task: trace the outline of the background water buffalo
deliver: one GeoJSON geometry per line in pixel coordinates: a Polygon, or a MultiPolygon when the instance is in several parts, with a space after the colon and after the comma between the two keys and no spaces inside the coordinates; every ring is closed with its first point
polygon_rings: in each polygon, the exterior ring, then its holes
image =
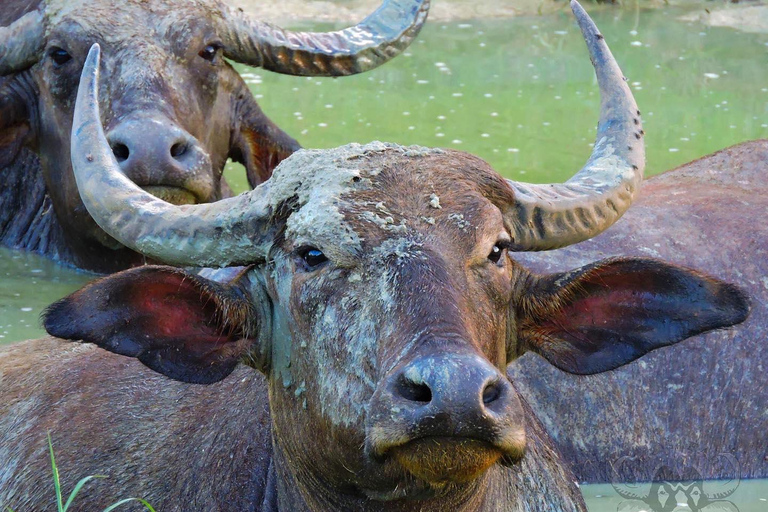
{"type": "Polygon", "coordinates": [[[392,0],[354,28],[332,33],[292,33],[253,19],[216,1],[159,0],[122,2],[71,0],[8,0],[0,8],[0,112],[0,244],[35,251],[89,270],[108,272],[143,263],[143,257],[117,244],[94,224],[83,207],[71,171],[69,147],[72,114],[79,75],[87,51],[95,41],[104,47],[102,95],[109,142],[126,175],[150,192],[176,204],[211,202],[231,194],[221,172],[228,157],[244,164],[252,187],[267,178],[276,164],[300,146],[261,112],[247,86],[223,57],[280,73],[315,76],[347,75],[372,69],[402,51],[420,31],[429,7],[429,0],[392,0]]]}
{"type": "Polygon", "coordinates": [[[657,467],[683,464],[698,468],[704,478],[768,477],[768,371],[768,351],[764,350],[768,332],[768,223],[763,221],[768,209],[768,141],[760,140],[729,148],[645,181],[638,199],[622,220],[600,236],[579,245],[540,254],[519,254],[519,260],[534,270],[550,272],[571,268],[599,258],[620,255],[652,256],[705,271],[743,287],[750,296],[753,310],[747,322],[731,329],[705,334],[661,353],[651,354],[640,363],[597,376],[577,377],[562,374],[536,358],[510,366],[510,375],[519,386],[582,481],[612,481],[612,463],[627,455],[636,459],[627,469],[625,477],[645,481],[652,478],[657,467]],[[722,466],[706,464],[722,453],[732,455],[739,464],[722,466]]]}

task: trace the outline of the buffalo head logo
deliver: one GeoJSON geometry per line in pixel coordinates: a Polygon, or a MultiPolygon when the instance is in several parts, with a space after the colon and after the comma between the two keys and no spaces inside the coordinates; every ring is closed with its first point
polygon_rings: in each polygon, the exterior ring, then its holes
{"type": "MultiPolygon", "coordinates": [[[[691,466],[676,469],[665,465],[658,468],[652,482],[644,484],[638,483],[620,483],[621,468],[631,457],[622,457],[614,466],[613,488],[625,500],[618,505],[617,512],[738,512],[738,509],[731,501],[724,500],[734,493],[741,482],[738,476],[728,480],[714,481],[704,481],[699,470],[691,466]]],[[[733,468],[732,474],[738,475],[738,463],[732,455],[721,454],[716,458],[733,468]]]]}

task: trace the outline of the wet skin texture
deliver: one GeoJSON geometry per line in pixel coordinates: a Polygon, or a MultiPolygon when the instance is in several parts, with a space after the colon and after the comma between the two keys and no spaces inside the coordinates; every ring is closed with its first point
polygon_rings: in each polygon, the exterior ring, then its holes
{"type": "Polygon", "coordinates": [[[733,146],[645,181],[638,199],[621,221],[594,239],[569,248],[538,254],[518,254],[519,261],[540,272],[557,272],[602,258],[623,255],[658,257],[716,275],[743,288],[751,298],[752,311],[749,320],[735,328],[709,333],[646,357],[642,364],[630,365],[606,374],[577,378],[557,372],[534,358],[525,358],[510,367],[510,373],[581,480],[592,482],[613,481],[612,465],[621,457],[631,457],[633,462],[624,464],[621,481],[649,481],[660,467],[697,469],[704,479],[768,478],[768,416],[764,415],[768,391],[768,353],[765,349],[768,325],[768,223],[764,222],[768,201],[765,177],[768,173],[768,140],[759,140],[733,146]],[[722,464],[722,454],[734,457],[737,464],[722,464]],[[575,407],[584,414],[566,414],[575,407]]]}
{"type": "MultiPolygon", "coordinates": [[[[225,378],[240,360],[264,373],[257,404],[245,403],[254,391],[230,394],[227,400],[238,412],[218,413],[219,422],[265,425],[264,386],[268,389],[272,443],[255,439],[256,483],[237,494],[255,496],[267,481],[260,510],[515,510],[580,510],[583,506],[554,452],[548,452],[533,415],[505,375],[505,367],[525,352],[537,352],[558,368],[581,374],[599,373],[626,364],[645,353],[703,331],[743,321],[748,311],[746,299],[737,288],[695,272],[650,259],[612,259],[556,275],[533,275],[515,262],[507,249],[510,237],[501,212],[514,202],[513,189],[481,160],[463,153],[377,144],[295,154],[272,179],[273,207],[267,230],[271,235],[266,261],[256,261],[227,286],[168,267],[144,267],[110,276],[53,305],[45,325],[54,336],[91,341],[109,350],[136,358],[151,368],[181,381],[207,383],[225,378]],[[323,192],[311,187],[320,177],[330,184],[323,192]]],[[[20,504],[41,499],[26,484],[38,476],[19,479],[10,469],[1,485],[5,497],[17,486],[20,504]]],[[[205,479],[202,488],[149,493],[162,501],[169,493],[190,502],[212,491],[204,474],[182,470],[185,477],[205,479]]],[[[16,441],[6,444],[15,467],[24,468],[29,462],[16,441]]],[[[19,367],[40,356],[31,351],[4,358],[8,367],[19,367]]],[[[235,438],[217,437],[216,443],[241,445],[247,426],[235,438]]],[[[35,403],[2,397],[15,408],[33,410],[35,403]]],[[[135,435],[118,422],[114,434],[124,442],[135,435]]],[[[237,379],[223,381],[241,392],[244,374],[238,370],[237,379]]],[[[189,429],[208,431],[206,418],[189,429]]],[[[61,412],[54,412],[43,421],[59,422],[61,412]]]]}
{"type": "MultiPolygon", "coordinates": [[[[298,143],[279,129],[264,115],[242,79],[224,59],[213,24],[215,5],[188,1],[182,10],[173,1],[79,2],[51,0],[45,3],[46,21],[45,47],[39,61],[26,70],[0,77],[0,175],[5,185],[0,193],[0,242],[8,246],[31,250],[88,270],[110,272],[143,263],[145,258],[115,242],[92,221],[81,201],[70,164],[70,132],[76,93],[83,61],[92,43],[98,42],[104,49],[102,103],[108,137],[126,175],[148,191],[176,204],[210,202],[231,194],[221,174],[228,157],[245,164],[252,187],[268,178],[275,165],[298,148],[298,143]]],[[[0,26],[6,26],[39,6],[35,1],[9,0],[0,9],[0,26]]]]}

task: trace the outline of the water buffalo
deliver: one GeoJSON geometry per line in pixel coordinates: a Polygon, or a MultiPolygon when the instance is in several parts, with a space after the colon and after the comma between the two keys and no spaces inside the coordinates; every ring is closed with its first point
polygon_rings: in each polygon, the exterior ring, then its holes
{"type": "Polygon", "coordinates": [[[300,146],[264,115],[246,85],[225,58],[284,74],[318,76],[347,75],[367,71],[395,56],[413,40],[426,18],[430,0],[389,0],[356,27],[330,33],[297,33],[257,21],[215,0],[132,0],[119,2],[83,0],[4,0],[0,9],[0,170],[0,244],[36,251],[91,271],[110,272],[142,263],[144,257],[119,245],[94,224],[81,202],[72,173],[69,154],[71,123],[80,70],[90,46],[97,41],[104,49],[102,96],[108,141],[125,174],[150,193],[176,204],[210,202],[231,195],[221,175],[227,157],[244,164],[252,187],[268,178],[275,165],[300,146]]]}
{"type": "Polygon", "coordinates": [[[621,255],[650,256],[706,271],[743,286],[751,298],[753,308],[749,320],[737,328],[708,333],[686,343],[646,356],[640,364],[627,366],[610,373],[587,377],[566,376],[535,359],[525,357],[509,368],[510,375],[555,440],[564,458],[571,461],[579,481],[611,482],[614,463],[623,457],[632,457],[635,463],[625,465],[627,479],[649,481],[658,467],[684,465],[698,469],[704,478],[768,478],[768,371],[768,353],[765,349],[768,325],[768,224],[762,220],[768,211],[768,139],[734,146],[645,181],[637,199],[622,220],[599,236],[576,246],[545,253],[518,254],[518,261],[538,272],[559,272],[597,260],[621,255]],[[708,463],[723,454],[731,455],[738,464],[716,465],[708,463]],[[555,387],[550,384],[555,379],[565,385],[555,387]],[[575,407],[580,414],[570,414],[575,407]]]}
{"type": "MultiPolygon", "coordinates": [[[[526,351],[537,353],[565,372],[589,375],[615,369],[653,350],[701,332],[741,322],[748,313],[747,299],[738,288],[690,270],[644,258],[606,260],[561,274],[533,275],[510,257],[511,252],[564,246],[590,237],[610,226],[629,206],[641,178],[644,161],[638,110],[601,34],[577,3],[572,3],[594,61],[603,100],[595,150],[585,167],[565,184],[531,185],[504,180],[479,158],[459,152],[378,143],[295,153],[277,168],[274,176],[251,192],[211,204],[174,206],[143,191],[121,173],[98,116],[98,46],[92,49],[84,69],[73,127],[73,166],[84,203],[101,227],[121,242],[157,260],[177,265],[247,265],[235,279],[224,285],[174,267],[146,266],[109,276],[52,305],[44,317],[47,331],[58,338],[87,341],[138,360],[153,370],[182,382],[210,384],[237,372],[231,385],[206,394],[162,383],[163,395],[140,410],[142,400],[160,380],[136,381],[131,364],[82,347],[51,350],[52,339],[10,348],[3,359],[3,454],[10,462],[0,476],[0,497],[18,508],[39,506],[45,473],[24,433],[51,428],[66,451],[96,455],[78,458],[77,474],[99,463],[115,469],[123,485],[132,469],[148,477],[147,497],[165,507],[279,510],[583,510],[583,505],[504,369],[526,351]],[[92,360],[59,369],[58,356],[92,360]],[[262,378],[235,369],[239,361],[264,373],[262,378]],[[226,411],[205,401],[216,398],[231,405],[226,411]],[[25,394],[24,382],[40,392],[25,394]]],[[[99,499],[92,497],[81,506],[96,509],[99,499]]]]}

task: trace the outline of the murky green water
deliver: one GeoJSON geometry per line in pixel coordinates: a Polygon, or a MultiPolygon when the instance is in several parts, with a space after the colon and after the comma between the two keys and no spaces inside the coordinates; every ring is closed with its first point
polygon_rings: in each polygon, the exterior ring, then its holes
{"type": "MultiPolygon", "coordinates": [[[[330,147],[353,141],[366,142],[375,139],[402,143],[459,148],[482,156],[508,178],[538,182],[565,180],[583,164],[591,150],[599,103],[593,72],[583,43],[572,17],[566,12],[555,16],[429,24],[405,55],[372,73],[341,79],[289,78],[247,68],[241,69],[268,115],[307,147],[330,147]]],[[[743,140],[768,137],[768,34],[749,34],[726,28],[708,28],[700,24],[675,21],[685,11],[673,9],[637,12],[608,9],[593,14],[629,80],[645,119],[649,175],[660,172],[743,140]]],[[[0,249],[0,344],[40,336],[38,317],[43,307],[87,282],[92,276],[57,267],[46,260],[0,249]]],[[[745,481],[730,499],[741,512],[768,512],[768,481],[745,481]]],[[[584,486],[591,511],[617,511],[622,500],[610,486],[584,486]]],[[[235,166],[227,174],[237,190],[245,189],[245,179],[235,166]]],[[[329,26],[300,27],[325,30],[329,26]]]]}

